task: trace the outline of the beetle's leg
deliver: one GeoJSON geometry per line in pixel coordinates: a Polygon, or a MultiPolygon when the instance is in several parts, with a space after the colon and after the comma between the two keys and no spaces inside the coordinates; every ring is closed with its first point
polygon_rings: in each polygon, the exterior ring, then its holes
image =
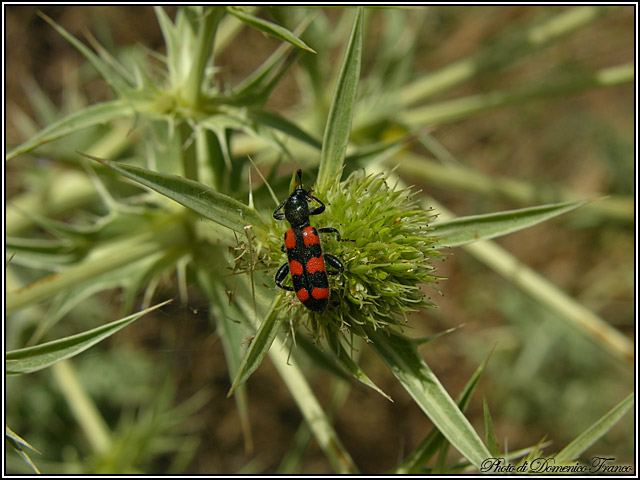
{"type": "Polygon", "coordinates": [[[321,227],[323,228],[319,228],[318,231],[320,233],[335,233],[338,241],[342,241],[341,238],[341,236],[339,232],[336,228],[330,227],[321,227]]]}
{"type": "Polygon", "coordinates": [[[284,281],[290,271],[288,263],[281,266],[275,276],[275,282],[278,287],[285,290],[290,291],[294,291],[293,287],[286,286],[281,283],[284,281]]]}
{"type": "Polygon", "coordinates": [[[282,243],[280,248],[283,253],[286,253],[286,248],[284,244],[283,245],[282,243]]]}
{"type": "Polygon", "coordinates": [[[320,206],[314,209],[309,212],[309,215],[316,215],[320,214],[324,212],[326,207],[324,203],[312,195],[308,194],[307,197],[309,201],[313,200],[319,204],[320,206]]]}
{"type": "Polygon", "coordinates": [[[342,239],[340,234],[338,230],[332,227],[323,227],[318,229],[318,232],[323,233],[335,233],[337,236],[337,240],[343,242],[355,242],[355,240],[351,239],[342,239]]]}
{"type": "Polygon", "coordinates": [[[324,258],[326,263],[330,266],[336,269],[338,271],[327,271],[326,273],[329,275],[337,275],[343,272],[345,268],[341,261],[336,257],[330,254],[324,254],[324,258]]]}
{"type": "Polygon", "coordinates": [[[273,218],[277,220],[283,220],[285,219],[285,215],[282,213],[276,213],[279,211],[283,208],[288,199],[287,197],[280,205],[279,205],[273,213],[273,218]]]}

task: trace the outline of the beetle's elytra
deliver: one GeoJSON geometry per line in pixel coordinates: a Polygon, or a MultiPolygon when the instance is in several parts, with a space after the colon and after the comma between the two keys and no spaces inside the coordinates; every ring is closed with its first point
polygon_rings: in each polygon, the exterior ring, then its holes
{"type": "Polygon", "coordinates": [[[301,170],[297,170],[298,182],[292,194],[280,204],[273,213],[273,217],[277,220],[287,220],[292,228],[285,233],[282,251],[287,253],[288,263],[281,266],[275,276],[275,284],[284,290],[295,291],[298,298],[309,310],[320,313],[325,310],[329,302],[330,290],[327,276],[344,272],[344,266],[338,258],[329,254],[323,254],[318,233],[336,233],[338,241],[342,239],[337,229],[330,227],[326,227],[317,229],[310,225],[310,216],[323,213],[326,205],[302,187],[301,170]],[[290,272],[294,288],[282,284],[290,272]],[[313,201],[320,205],[310,210],[308,204],[313,201]],[[324,262],[336,270],[327,272],[324,262]],[[283,208],[285,213],[279,213],[283,208]]]}

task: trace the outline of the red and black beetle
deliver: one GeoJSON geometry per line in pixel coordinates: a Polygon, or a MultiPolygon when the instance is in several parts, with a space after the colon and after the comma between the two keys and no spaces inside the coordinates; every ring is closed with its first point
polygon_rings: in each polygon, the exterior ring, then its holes
{"type": "Polygon", "coordinates": [[[299,182],[291,195],[280,204],[273,213],[273,217],[277,220],[287,220],[292,228],[285,233],[282,251],[287,253],[288,263],[281,266],[275,276],[275,284],[284,290],[295,291],[298,298],[309,310],[320,313],[325,310],[329,302],[329,285],[327,276],[341,273],[345,270],[342,262],[335,256],[328,254],[323,255],[318,233],[336,233],[338,241],[342,240],[337,229],[330,227],[326,227],[317,229],[310,225],[309,216],[323,213],[326,207],[322,202],[302,187],[301,170],[296,171],[299,182]],[[293,288],[282,284],[289,273],[291,273],[293,288]],[[312,200],[320,205],[309,211],[309,204],[312,200]],[[328,272],[325,267],[325,262],[330,266],[337,270],[328,272]],[[278,212],[284,208],[284,214],[278,212]]]}

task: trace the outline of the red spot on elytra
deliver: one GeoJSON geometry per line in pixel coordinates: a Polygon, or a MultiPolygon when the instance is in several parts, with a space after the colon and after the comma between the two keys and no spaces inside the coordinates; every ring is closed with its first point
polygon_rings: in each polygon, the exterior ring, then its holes
{"type": "Polygon", "coordinates": [[[309,226],[310,227],[306,227],[303,231],[303,235],[304,241],[305,246],[313,245],[315,244],[319,244],[320,241],[318,236],[314,231],[313,227],[309,226]]]}
{"type": "MultiPolygon", "coordinates": [[[[300,301],[304,302],[305,301],[309,299],[309,294],[307,290],[303,288],[302,288],[296,292],[296,294],[300,301]]],[[[314,289],[314,293],[316,289],[314,289]]]]}
{"type": "Polygon", "coordinates": [[[290,271],[292,275],[302,275],[303,271],[303,269],[302,264],[295,260],[291,260],[289,263],[290,271]]]}
{"type": "Polygon", "coordinates": [[[313,298],[318,299],[327,299],[329,296],[329,288],[315,288],[312,290],[312,294],[313,298]]]}
{"type": "Polygon", "coordinates": [[[325,271],[325,267],[322,255],[320,256],[309,259],[306,265],[306,269],[309,274],[312,274],[318,271],[325,271]]]}
{"type": "Polygon", "coordinates": [[[295,237],[293,229],[291,229],[286,232],[285,237],[285,244],[286,248],[291,249],[295,248],[296,244],[295,237]]]}

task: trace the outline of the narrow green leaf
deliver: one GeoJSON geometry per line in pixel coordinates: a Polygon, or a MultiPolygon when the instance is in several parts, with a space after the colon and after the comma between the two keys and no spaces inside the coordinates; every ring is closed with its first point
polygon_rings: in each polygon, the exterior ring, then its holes
{"type": "MultiPolygon", "coordinates": [[[[264,355],[267,351],[271,360],[293,397],[311,430],[317,442],[335,471],[339,473],[358,473],[353,461],[334,430],[329,419],[311,389],[294,356],[290,356],[290,351],[279,337],[277,329],[282,320],[272,317],[284,315],[280,307],[282,296],[278,294],[267,311],[262,312],[271,297],[256,289],[256,304],[246,301],[250,287],[247,276],[241,276],[244,293],[235,297],[233,303],[239,307],[243,313],[240,320],[244,325],[251,325],[257,329],[256,306],[264,320],[250,347],[256,348],[255,352],[247,352],[245,366],[240,365],[239,370],[250,373],[249,368],[255,370],[261,361],[264,355]],[[253,344],[262,344],[262,347],[253,347],[253,344]]],[[[238,389],[242,381],[235,380],[234,383],[238,389]]]]}
{"type": "Polygon", "coordinates": [[[346,157],[345,162],[354,168],[367,165],[374,161],[386,159],[392,156],[405,146],[407,142],[407,137],[403,137],[394,140],[372,144],[359,148],[355,151],[346,157]]]}
{"type": "Polygon", "coordinates": [[[371,342],[372,348],[376,351],[414,400],[451,444],[475,466],[479,468],[483,460],[491,456],[489,452],[471,425],[436,377],[418,353],[414,343],[400,335],[390,331],[384,332],[367,328],[366,332],[371,342]]]}
{"type": "Polygon", "coordinates": [[[169,300],[116,321],[82,333],[32,347],[7,352],[5,356],[7,374],[24,374],[34,372],[48,367],[62,360],[70,358],[82,352],[148,313],[165,305],[172,300],[169,300]]]}
{"type": "Polygon", "coordinates": [[[298,406],[312,432],[317,443],[323,451],[328,461],[336,473],[343,474],[358,474],[358,469],[353,460],[334,429],[328,415],[314,394],[307,380],[295,358],[289,358],[284,342],[277,335],[273,342],[273,347],[269,351],[269,357],[298,406]]]}
{"type": "MultiPolygon", "coordinates": [[[[181,92],[182,97],[187,104],[194,107],[200,104],[203,94],[203,82],[207,67],[211,61],[216,32],[220,21],[224,14],[224,7],[219,5],[202,6],[202,14],[195,24],[197,31],[197,35],[191,56],[191,62],[186,62],[190,65],[188,74],[181,92]]],[[[178,57],[183,58],[186,52],[181,51],[178,57]]]]}
{"type": "Polygon", "coordinates": [[[240,7],[227,6],[226,8],[228,13],[236,17],[243,22],[252,27],[264,32],[273,37],[287,42],[297,47],[315,54],[316,52],[298,37],[286,28],[263,19],[257,17],[246,12],[240,7]]]}
{"type": "MultiPolygon", "coordinates": [[[[393,473],[398,474],[415,474],[419,473],[422,467],[440,450],[439,457],[446,458],[449,446],[441,432],[434,428],[414,451],[406,457],[400,466],[395,469],[393,473]]],[[[478,367],[456,399],[456,402],[461,412],[465,412],[469,404],[473,394],[481,378],[485,371],[493,349],[478,367]]]]}
{"type": "Polygon", "coordinates": [[[483,399],[483,411],[484,415],[485,435],[485,441],[488,449],[494,458],[498,458],[500,455],[499,445],[496,437],[490,412],[487,404],[486,399],[483,399]]]}
{"type": "Polygon", "coordinates": [[[179,53],[180,51],[179,45],[180,41],[177,37],[176,29],[169,16],[161,6],[154,6],[154,11],[164,39],[166,51],[166,63],[171,84],[178,84],[180,77],[179,61],[181,57],[179,53]]]}
{"type": "MultiPolygon", "coordinates": [[[[236,17],[228,15],[222,18],[222,20],[219,26],[214,47],[214,54],[217,55],[225,51],[230,44],[240,35],[245,26],[245,24],[236,17]]],[[[244,5],[245,11],[247,13],[251,13],[258,9],[258,6],[252,6],[244,5]]]]}
{"type": "Polygon", "coordinates": [[[35,135],[12,150],[7,154],[6,159],[8,161],[41,145],[78,131],[85,128],[97,125],[101,125],[120,118],[129,117],[133,117],[135,113],[132,105],[121,100],[115,100],[94,105],[75,112],[46,127],[35,135]]]}
{"type": "MultiPolygon", "coordinates": [[[[288,54],[292,49],[292,44],[284,42],[280,45],[261,66],[256,69],[247,77],[234,87],[232,94],[226,97],[227,102],[233,103],[243,107],[249,104],[256,105],[264,104],[268,99],[270,94],[277,85],[288,70],[294,63],[298,55],[299,51],[295,51],[293,55],[288,54]]],[[[315,15],[310,13],[297,25],[294,34],[299,35],[304,32],[309,25],[315,15]]]]}
{"type": "MultiPolygon", "coordinates": [[[[464,246],[465,250],[520,288],[529,295],[558,314],[558,318],[567,322],[570,327],[592,338],[596,344],[600,345],[609,353],[627,363],[635,362],[634,344],[629,338],[597,315],[526,265],[519,261],[492,241],[474,243],[464,246]]],[[[431,198],[430,203],[441,214],[450,219],[454,215],[431,198]]]]}
{"type": "Polygon", "coordinates": [[[351,125],[355,108],[358,83],[360,74],[363,34],[363,7],[357,7],[351,37],[345,54],[340,73],[336,86],[325,129],[316,189],[320,192],[324,192],[333,182],[337,182],[340,178],[351,129],[351,125]]]}
{"type": "Polygon", "coordinates": [[[52,269],[78,262],[86,252],[82,249],[76,248],[69,241],[54,240],[44,239],[7,237],[5,247],[10,252],[16,255],[13,261],[15,264],[28,266],[32,268],[47,269],[52,269]]]}
{"type": "Polygon", "coordinates": [[[630,393],[627,397],[575,439],[555,456],[556,464],[563,464],[571,462],[574,460],[612,428],[625,414],[634,402],[634,394],[630,393]]]}
{"type": "Polygon", "coordinates": [[[287,58],[287,54],[291,49],[291,44],[281,44],[262,64],[249,75],[236,85],[233,90],[233,97],[243,97],[247,95],[251,95],[256,96],[252,92],[264,90],[264,86],[272,81],[270,80],[274,78],[287,58]]]}
{"type": "MultiPolygon", "coordinates": [[[[31,225],[39,228],[58,239],[59,242],[65,242],[69,246],[78,246],[86,243],[89,238],[103,226],[102,222],[91,224],[73,224],[54,219],[46,215],[47,212],[35,207],[31,210],[27,210],[22,206],[18,205],[18,209],[22,215],[30,220],[31,225]]],[[[39,242],[34,239],[27,240],[25,237],[16,238],[14,241],[21,243],[15,247],[27,245],[37,245],[39,242]]],[[[55,194],[47,192],[47,198],[55,194]]],[[[42,243],[43,247],[47,243],[42,243]]],[[[68,184],[64,185],[69,188],[68,184]]]]}
{"type": "Polygon", "coordinates": [[[293,353],[297,356],[299,351],[304,353],[308,360],[315,368],[322,369],[330,373],[332,377],[343,380],[347,383],[351,381],[351,376],[337,362],[334,355],[321,348],[307,335],[296,335],[295,342],[296,349],[293,353]]]}
{"type": "Polygon", "coordinates": [[[33,451],[40,454],[38,450],[18,435],[7,425],[5,425],[5,438],[12,440],[21,450],[23,446],[33,451]]]}
{"type": "Polygon", "coordinates": [[[62,271],[39,279],[30,284],[16,290],[8,292],[5,307],[7,313],[11,313],[30,305],[47,300],[61,292],[73,289],[84,282],[104,273],[116,270],[128,264],[169,249],[184,249],[188,243],[189,239],[181,218],[174,217],[145,229],[142,233],[106,243],[93,249],[92,254],[81,262],[62,271]]]}
{"type": "Polygon", "coordinates": [[[320,140],[317,139],[299,127],[299,126],[276,113],[265,111],[252,111],[248,113],[250,119],[254,120],[257,124],[266,125],[313,147],[319,150],[322,148],[322,144],[320,140]]]}
{"type": "Polygon", "coordinates": [[[534,23],[510,24],[511,28],[505,29],[496,42],[489,43],[480,51],[466,58],[447,63],[445,67],[422,76],[403,87],[399,93],[400,104],[405,107],[423,102],[430,98],[453,88],[487,71],[495,72],[513,65],[538,49],[596,20],[611,10],[610,6],[597,6],[592,5],[570,8],[557,14],[549,12],[553,15],[534,23]]]}
{"type": "Polygon", "coordinates": [[[294,63],[296,56],[292,55],[281,61],[270,70],[261,75],[261,72],[256,72],[257,76],[253,79],[249,79],[249,83],[245,88],[239,89],[225,99],[230,104],[234,104],[243,107],[249,105],[258,106],[266,103],[271,93],[294,63]]]}
{"type": "Polygon", "coordinates": [[[418,346],[422,345],[452,333],[457,330],[463,327],[466,324],[462,324],[455,327],[452,327],[443,331],[438,332],[432,335],[425,337],[417,338],[413,338],[410,340],[418,346]]]}
{"type": "MultiPolygon", "coordinates": [[[[398,171],[402,177],[418,183],[433,185],[463,193],[470,192],[491,198],[506,199],[515,204],[531,205],[537,203],[545,203],[577,200],[581,197],[580,193],[571,189],[557,187],[541,189],[536,183],[497,175],[485,174],[471,168],[460,166],[455,158],[431,137],[422,135],[420,141],[438,160],[430,160],[423,156],[405,152],[393,162],[398,163],[398,171]]],[[[635,219],[635,202],[633,197],[621,195],[609,195],[585,206],[584,213],[627,223],[632,223],[635,219]]]]}
{"type": "Polygon", "coordinates": [[[142,256],[122,265],[118,268],[101,273],[74,284],[72,288],[63,289],[55,297],[46,313],[41,318],[27,345],[33,345],[40,341],[40,338],[70,311],[83,301],[100,292],[121,288],[123,300],[123,311],[128,311],[133,307],[136,296],[150,280],[173,266],[179,257],[184,253],[183,249],[161,249],[148,256],[142,256]]]}
{"type": "Polygon", "coordinates": [[[537,101],[557,97],[565,97],[589,89],[611,87],[626,83],[633,83],[635,76],[633,63],[626,63],[587,74],[582,73],[572,78],[548,81],[543,84],[516,90],[497,90],[486,93],[432,103],[428,105],[402,110],[398,108],[391,116],[396,121],[415,129],[430,125],[440,125],[467,118],[494,109],[529,101],[537,101]]]}
{"type": "Polygon", "coordinates": [[[347,351],[346,351],[337,335],[328,332],[327,337],[327,341],[330,347],[340,364],[354,377],[365,385],[371,388],[390,401],[393,402],[390,396],[380,389],[364,372],[351,357],[347,351]]]}
{"type": "MultiPolygon", "coordinates": [[[[222,255],[213,255],[208,251],[208,258],[200,262],[195,262],[197,271],[196,275],[201,289],[208,300],[211,318],[216,318],[217,330],[216,332],[222,344],[230,380],[234,378],[240,367],[243,357],[243,338],[246,334],[247,326],[244,322],[234,322],[233,318],[244,318],[243,313],[234,302],[230,305],[228,299],[224,293],[225,287],[219,276],[211,273],[221,267],[216,258],[222,258],[222,255]]],[[[246,385],[242,385],[234,391],[234,397],[245,441],[245,451],[251,451],[253,446],[246,385]]]]}
{"type": "Polygon", "coordinates": [[[37,453],[41,453],[40,452],[19,436],[9,427],[5,425],[5,437],[8,443],[21,458],[33,469],[35,473],[39,474],[41,473],[35,464],[28,455],[23,447],[25,447],[37,453]]]}
{"type": "Polygon", "coordinates": [[[274,88],[278,85],[289,69],[294,63],[296,57],[293,55],[285,59],[275,68],[257,81],[255,84],[249,86],[244,90],[227,97],[229,104],[236,104],[242,106],[251,105],[255,107],[266,103],[274,88]]]}
{"type": "MultiPolygon", "coordinates": [[[[38,129],[37,124],[43,125],[47,125],[55,121],[59,118],[59,108],[48,94],[43,91],[34,78],[25,79],[23,86],[25,96],[32,108],[33,114],[35,115],[34,119],[21,109],[17,110],[24,116],[31,133],[23,136],[30,136],[36,133],[38,129]]],[[[26,132],[21,130],[21,134],[26,132]]]]}
{"type": "Polygon", "coordinates": [[[72,45],[86,58],[102,77],[117,93],[121,95],[127,91],[131,86],[127,84],[126,80],[110,67],[108,63],[102,59],[81,42],[50,18],[42,12],[38,11],[39,16],[52,26],[72,45]]]}
{"type": "Polygon", "coordinates": [[[278,296],[272,305],[269,313],[264,320],[252,341],[250,346],[239,367],[236,376],[228,393],[228,397],[240,386],[245,383],[248,378],[260,365],[264,357],[268,352],[279,330],[282,320],[282,315],[279,315],[276,308],[282,296],[278,296]]]}
{"type": "Polygon", "coordinates": [[[587,203],[586,201],[572,201],[545,205],[483,215],[463,217],[432,224],[430,234],[438,239],[434,244],[435,248],[456,247],[480,240],[485,240],[512,233],[532,226],[559,215],[566,213],[587,203]]]}
{"type": "Polygon", "coordinates": [[[102,164],[127,178],[144,185],[227,228],[243,234],[245,225],[252,225],[266,228],[266,224],[255,210],[233,198],[217,192],[210,188],[195,181],[178,176],[161,173],[124,164],[120,164],[81,153],[83,155],[102,164]]]}

